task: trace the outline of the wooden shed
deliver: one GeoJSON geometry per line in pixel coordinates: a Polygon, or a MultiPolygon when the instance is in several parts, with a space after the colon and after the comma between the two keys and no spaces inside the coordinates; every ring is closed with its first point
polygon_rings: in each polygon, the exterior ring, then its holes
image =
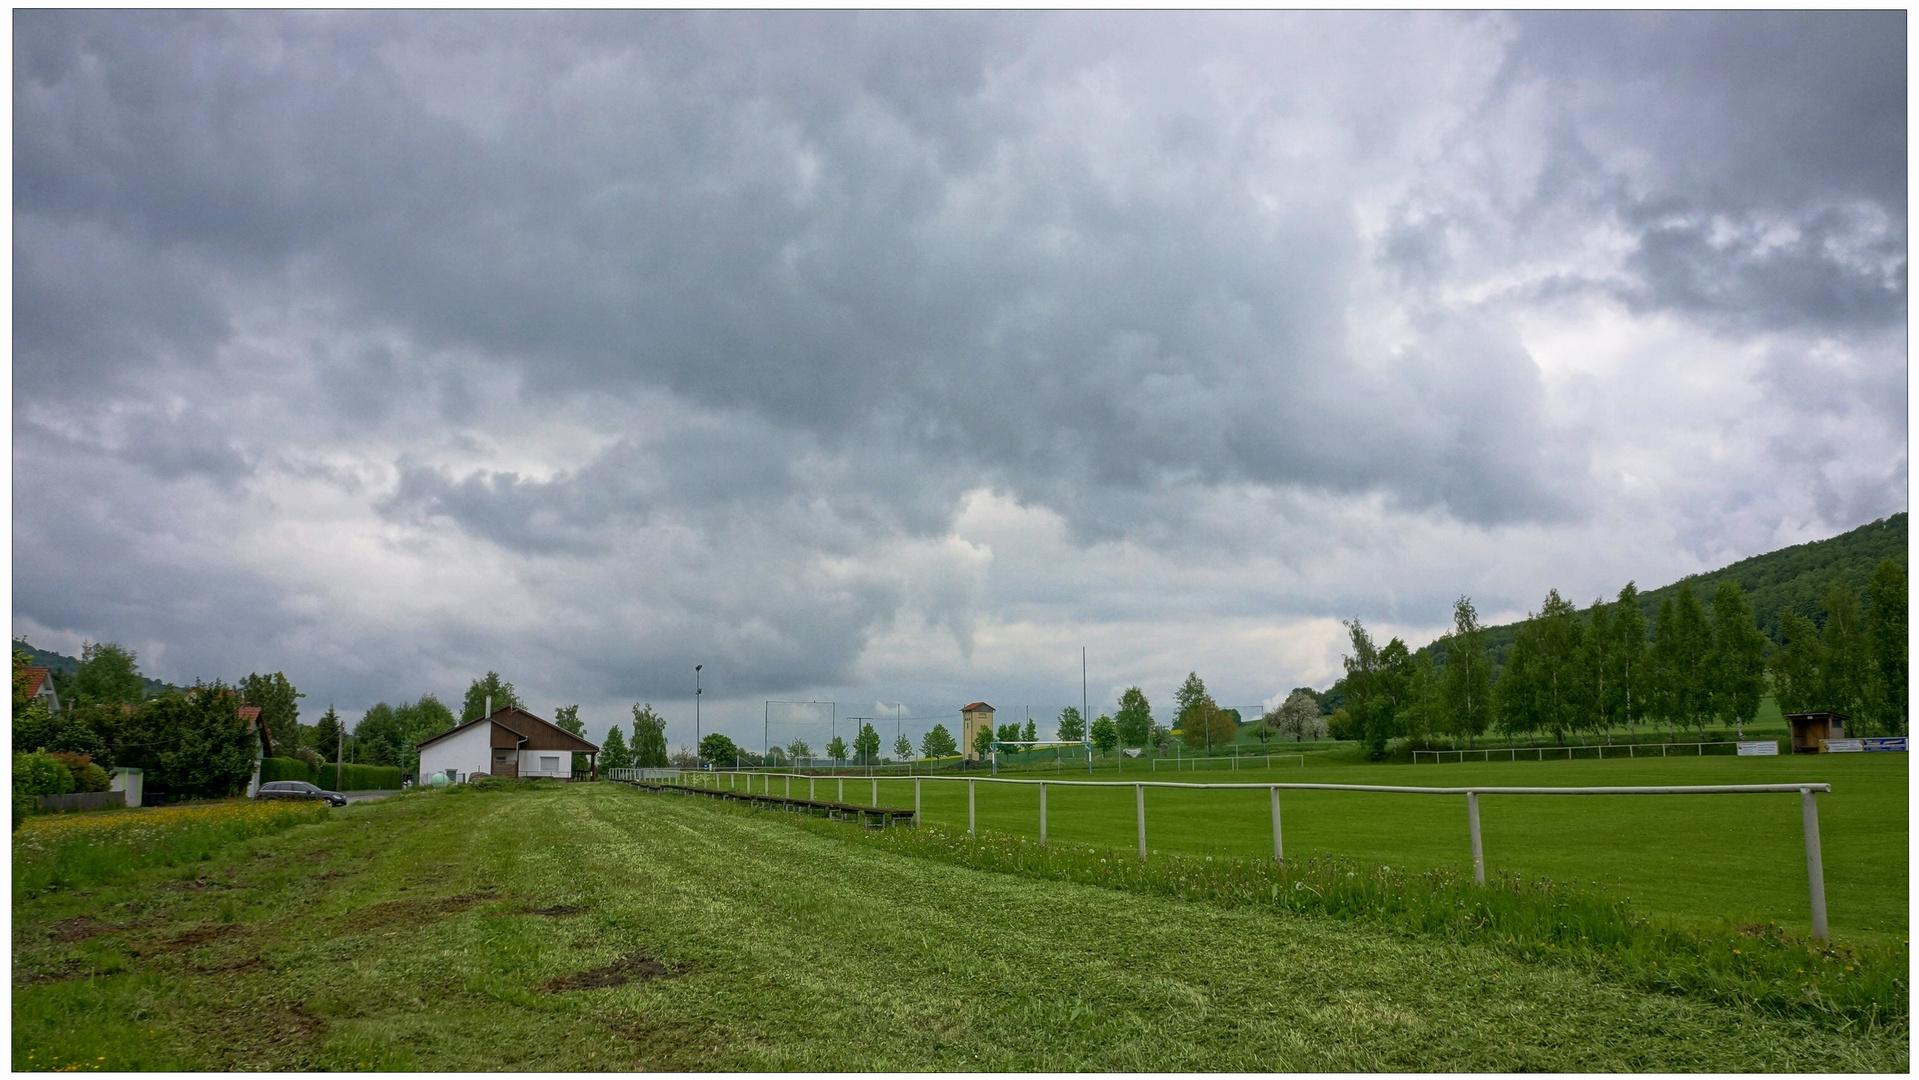
{"type": "Polygon", "coordinates": [[[1823,741],[1845,739],[1845,726],[1849,719],[1847,715],[1830,712],[1787,713],[1786,718],[1791,728],[1792,749],[1794,753],[1823,753],[1823,741]]]}

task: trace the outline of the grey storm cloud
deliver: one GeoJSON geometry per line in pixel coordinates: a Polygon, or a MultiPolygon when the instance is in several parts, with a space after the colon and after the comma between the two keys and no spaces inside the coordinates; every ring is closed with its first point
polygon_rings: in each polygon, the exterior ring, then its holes
{"type": "MultiPolygon", "coordinates": [[[[984,572],[945,540],[974,490],[1058,514],[1076,544],[1133,544],[1201,559],[1244,542],[1181,526],[1219,491],[1293,492],[1481,530],[1581,527],[1607,506],[1605,423],[1565,415],[1517,320],[1583,298],[1696,320],[1711,335],[1785,335],[1764,379],[1824,378],[1804,354],[1816,338],[1882,355],[1905,316],[1904,14],[758,13],[33,12],[14,21],[15,579],[67,583],[91,572],[87,596],[170,581],[197,602],[67,605],[62,589],[17,589],[16,622],[73,634],[168,641],[198,664],[301,647],[338,686],[373,695],[406,671],[456,672],[523,648],[560,683],[611,696],[664,692],[695,654],[728,656],[742,693],[853,676],[868,640],[922,617],[971,650],[984,572]],[[519,612],[511,629],[474,620],[454,583],[409,586],[410,621],[324,628],[352,574],[222,555],[220,518],[293,521],[293,482],[320,484],[299,543],[337,531],[364,557],[437,566],[497,558],[519,612]],[[74,517],[54,510],[77,483],[124,514],[74,517]],[[159,523],[197,500],[226,504],[197,523],[159,523]]],[[[1820,514],[1882,505],[1905,474],[1833,472],[1863,450],[1843,439],[1803,462],[1821,474],[1820,514]]],[[[1825,396],[1860,402],[1884,384],[1884,360],[1827,378],[1825,396]]]]}

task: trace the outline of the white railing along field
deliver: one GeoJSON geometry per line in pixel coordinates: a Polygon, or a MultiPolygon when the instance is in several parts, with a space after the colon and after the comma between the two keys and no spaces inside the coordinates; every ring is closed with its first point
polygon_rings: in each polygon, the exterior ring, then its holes
{"type": "Polygon", "coordinates": [[[1603,761],[1609,749],[1614,757],[1636,758],[1638,750],[1646,750],[1659,749],[1661,757],[1669,756],[1668,751],[1688,748],[1695,749],[1695,756],[1703,756],[1706,748],[1723,748],[1729,752],[1736,752],[1739,742],[1677,742],[1602,744],[1579,746],[1517,747],[1435,750],[1412,750],[1413,763],[1419,763],[1423,756],[1430,755],[1435,764],[1448,760],[1441,755],[1457,755],[1451,759],[1462,764],[1472,754],[1473,760],[1484,761],[1500,760],[1498,755],[1505,754],[1510,761],[1522,760],[1522,755],[1540,761],[1556,759],[1563,753],[1566,761],[1590,752],[1603,761]]]}
{"type": "MultiPolygon", "coordinates": [[[[1037,786],[1039,843],[1044,846],[1047,840],[1047,787],[1135,788],[1135,811],[1138,858],[1147,860],[1146,788],[1161,788],[1211,791],[1264,789],[1270,793],[1273,859],[1284,860],[1280,793],[1285,790],[1347,791],[1465,798],[1472,862],[1476,884],[1485,885],[1485,865],[1479,815],[1479,796],[1618,796],[1641,795],[1800,794],[1802,805],[1802,820],[1813,935],[1822,941],[1830,938],[1828,924],[1815,793],[1831,791],[1827,783],[1661,786],[1522,787],[1507,786],[1437,787],[1299,782],[1275,783],[1198,783],[1174,781],[1123,781],[1047,780],[998,777],[914,776],[914,821],[919,820],[923,782],[967,784],[968,836],[976,835],[976,789],[980,783],[1037,786]]],[[[819,776],[785,773],[719,773],[686,774],[678,780],[751,792],[757,779],[770,797],[774,779],[783,780],[785,796],[791,797],[794,778],[808,782],[808,799],[816,798],[819,776]]],[[[879,806],[879,777],[869,777],[871,805],[879,806]]],[[[837,777],[837,801],[844,804],[846,777],[837,777]]]]}

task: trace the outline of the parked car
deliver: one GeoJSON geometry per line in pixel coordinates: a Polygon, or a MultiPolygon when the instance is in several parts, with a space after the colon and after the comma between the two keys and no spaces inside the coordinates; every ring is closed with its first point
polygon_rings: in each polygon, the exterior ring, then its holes
{"type": "Polygon", "coordinates": [[[261,799],[285,799],[318,800],[324,801],[335,807],[344,806],[348,800],[340,793],[321,789],[312,783],[301,781],[277,781],[263,784],[255,797],[261,799]]]}

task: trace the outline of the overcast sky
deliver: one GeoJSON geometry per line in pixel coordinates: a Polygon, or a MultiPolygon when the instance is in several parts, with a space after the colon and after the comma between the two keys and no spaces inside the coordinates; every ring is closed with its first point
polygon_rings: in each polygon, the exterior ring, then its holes
{"type": "Polygon", "coordinates": [[[13,629],[45,648],[114,639],[172,682],[284,669],[317,711],[460,692],[489,667],[515,682],[537,712],[580,701],[596,738],[637,699],[661,706],[673,741],[691,741],[693,665],[705,664],[703,721],[758,743],[765,698],[837,700],[842,717],[900,701],[925,716],[980,697],[1010,710],[1078,703],[1082,645],[1095,706],[1137,682],[1158,705],[1195,669],[1224,704],[1259,704],[1337,676],[1345,618],[1423,644],[1465,593],[1493,623],[1525,614],[1553,586],[1580,603],[1860,525],[1907,507],[1905,13],[1824,14],[202,13],[18,11],[13,18],[13,629]]]}

